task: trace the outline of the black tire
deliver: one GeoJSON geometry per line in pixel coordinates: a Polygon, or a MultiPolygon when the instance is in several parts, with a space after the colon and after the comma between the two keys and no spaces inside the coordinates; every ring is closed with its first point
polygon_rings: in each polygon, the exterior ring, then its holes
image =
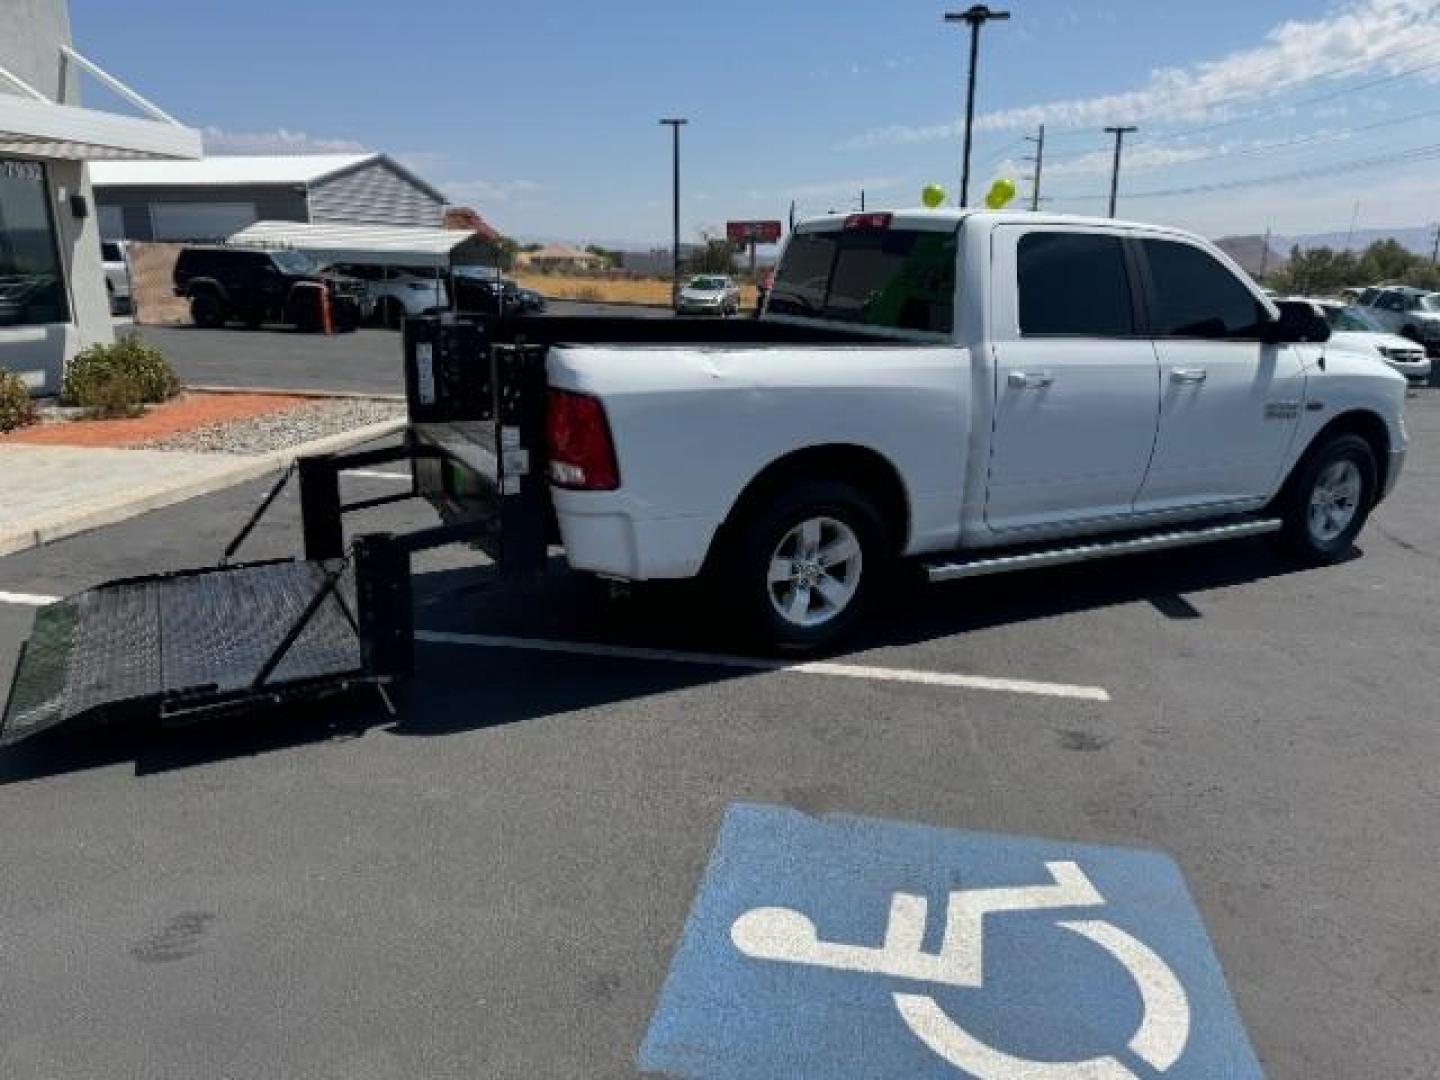
{"type": "Polygon", "coordinates": [[[1276,505],[1283,520],[1281,539],[1288,550],[1302,562],[1312,565],[1332,565],[1348,556],[1376,501],[1378,470],[1374,450],[1367,440],[1355,434],[1338,434],[1313,448],[1297,467],[1276,505]],[[1350,497],[1331,501],[1334,492],[1341,490],[1332,483],[1352,469],[1358,490],[1350,497]],[[1332,531],[1342,517],[1345,527],[1332,531]],[[1331,494],[1316,494],[1320,488],[1330,489],[1331,494]]]}
{"type": "MultiPolygon", "coordinates": [[[[830,646],[852,630],[862,618],[878,581],[888,577],[894,560],[887,528],[871,497],[852,485],[839,481],[801,480],[753,507],[735,528],[717,577],[724,590],[721,602],[737,606],[744,632],[763,647],[793,654],[812,652],[830,646]],[[821,570],[813,593],[806,585],[806,606],[800,621],[783,614],[779,607],[787,595],[794,600],[796,581],[771,584],[771,562],[805,522],[828,521],[830,525],[820,525],[820,550],[838,550],[835,543],[846,539],[846,531],[860,549],[856,563],[834,562],[827,571],[821,570]],[[822,584],[849,592],[845,603],[833,605],[823,594],[822,584]],[[832,614],[823,610],[834,605],[832,614]]],[[[796,576],[817,574],[816,561],[796,552],[796,576]]]]}
{"type": "Polygon", "coordinates": [[[203,291],[193,296],[190,306],[192,319],[196,326],[203,328],[217,328],[224,324],[226,315],[225,308],[218,296],[209,291],[203,291]]]}

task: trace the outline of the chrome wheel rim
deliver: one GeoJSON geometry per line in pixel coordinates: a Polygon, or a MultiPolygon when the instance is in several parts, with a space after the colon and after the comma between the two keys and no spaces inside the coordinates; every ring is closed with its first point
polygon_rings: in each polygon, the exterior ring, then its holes
{"type": "Polygon", "coordinates": [[[1359,510],[1362,487],[1360,468],[1352,461],[1343,459],[1332,462],[1321,470],[1313,488],[1308,507],[1308,528],[1313,540],[1322,545],[1331,544],[1351,526],[1359,510]]]}
{"type": "Polygon", "coordinates": [[[793,626],[808,628],[828,622],[847,608],[858,590],[862,571],[862,551],[858,536],[848,524],[830,517],[818,516],[804,520],[785,533],[772,553],[768,567],[767,590],[772,607],[782,619],[793,626]]]}

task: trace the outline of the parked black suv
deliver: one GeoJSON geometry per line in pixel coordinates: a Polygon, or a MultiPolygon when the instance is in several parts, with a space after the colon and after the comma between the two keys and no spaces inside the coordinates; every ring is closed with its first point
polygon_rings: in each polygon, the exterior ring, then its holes
{"type": "Polygon", "coordinates": [[[353,330],[364,317],[367,292],[363,281],[322,271],[310,257],[297,251],[210,247],[186,247],[179,253],[173,275],[175,295],[189,298],[192,318],[197,326],[212,328],[236,319],[251,328],[270,321],[288,324],[307,330],[322,329],[321,289],[328,293],[334,330],[353,330]]]}

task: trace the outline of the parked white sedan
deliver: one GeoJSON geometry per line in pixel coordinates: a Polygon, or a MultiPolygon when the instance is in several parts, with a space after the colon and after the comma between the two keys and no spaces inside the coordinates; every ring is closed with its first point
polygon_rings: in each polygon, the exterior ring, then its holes
{"type": "Polygon", "coordinates": [[[1333,300],[1297,298],[1309,303],[1323,314],[1332,327],[1330,345],[1380,357],[1392,368],[1414,382],[1428,381],[1433,365],[1422,345],[1408,338],[1392,333],[1365,310],[1333,300]]]}
{"type": "Polygon", "coordinates": [[[118,315],[130,313],[132,303],[132,296],[128,256],[125,241],[103,241],[101,245],[102,255],[102,266],[104,273],[111,314],[118,315]]]}

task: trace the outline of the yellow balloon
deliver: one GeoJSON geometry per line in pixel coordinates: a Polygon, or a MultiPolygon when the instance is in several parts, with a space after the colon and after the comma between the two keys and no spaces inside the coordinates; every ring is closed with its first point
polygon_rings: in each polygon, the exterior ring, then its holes
{"type": "Polygon", "coordinates": [[[1005,177],[996,180],[987,194],[985,200],[986,206],[993,210],[998,210],[1004,207],[1015,197],[1017,189],[1014,183],[1005,177]]]}
{"type": "Polygon", "coordinates": [[[925,207],[933,209],[941,206],[947,197],[944,187],[932,183],[925,186],[922,190],[922,201],[925,207]]]}

